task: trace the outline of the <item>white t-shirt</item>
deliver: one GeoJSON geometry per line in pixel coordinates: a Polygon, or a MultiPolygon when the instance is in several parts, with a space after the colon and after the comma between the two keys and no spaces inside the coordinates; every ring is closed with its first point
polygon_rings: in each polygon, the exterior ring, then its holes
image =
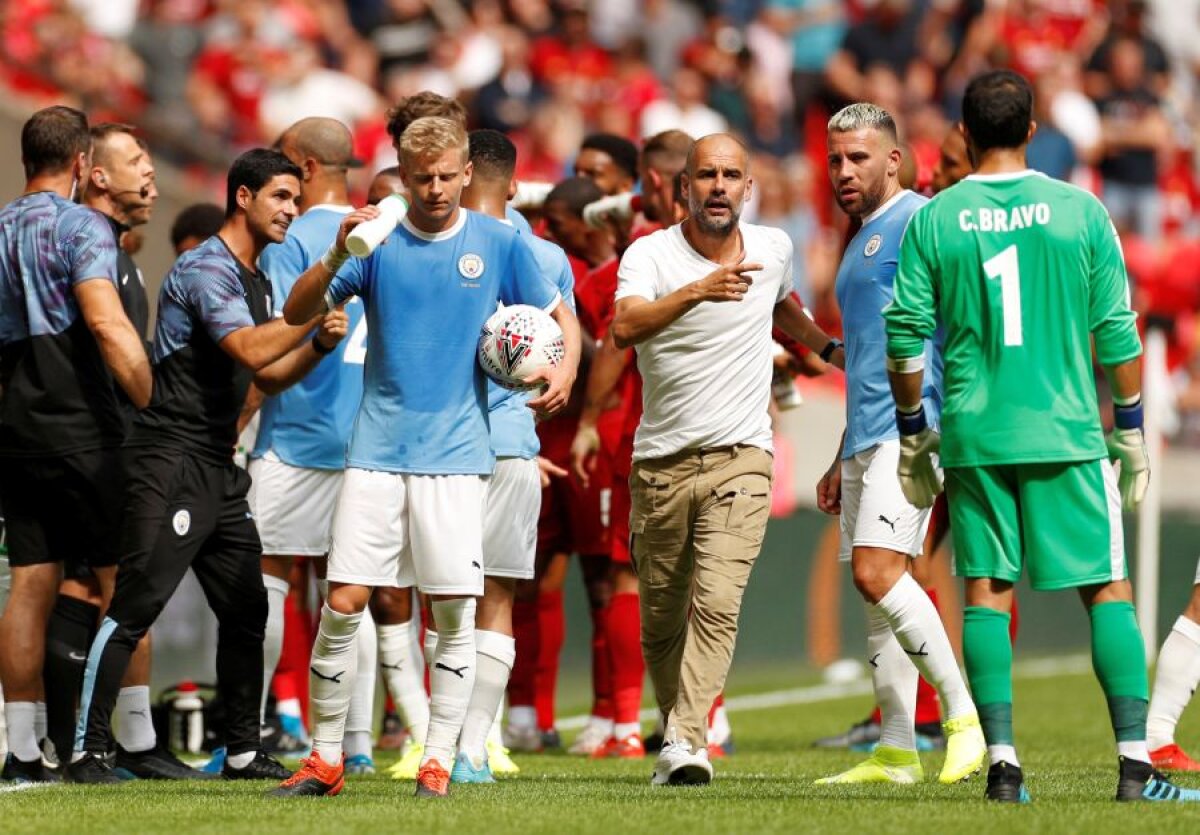
{"type": "MultiPolygon", "coordinates": [[[[783,230],[741,222],[740,226],[747,262],[764,264],[763,270],[749,274],[754,281],[740,302],[702,302],[655,335],[636,346],[638,367],[643,379],[643,415],[635,437],[633,460],[663,457],[683,450],[746,444],[772,451],[772,435],[768,411],[772,373],[772,328],[774,307],[791,291],[793,243],[783,230]]],[[[636,240],[623,255],[619,268],[616,298],[641,297],[653,302],[713,272],[720,266],[697,253],[683,236],[681,223],[636,240]]]]}

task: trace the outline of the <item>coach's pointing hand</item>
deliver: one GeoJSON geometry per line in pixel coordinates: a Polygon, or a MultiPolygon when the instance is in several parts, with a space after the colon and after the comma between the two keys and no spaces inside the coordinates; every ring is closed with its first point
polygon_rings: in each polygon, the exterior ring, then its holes
{"type": "Polygon", "coordinates": [[[718,302],[741,301],[754,281],[748,273],[763,270],[763,264],[745,261],[744,252],[736,263],[721,267],[695,283],[696,300],[718,302]]]}

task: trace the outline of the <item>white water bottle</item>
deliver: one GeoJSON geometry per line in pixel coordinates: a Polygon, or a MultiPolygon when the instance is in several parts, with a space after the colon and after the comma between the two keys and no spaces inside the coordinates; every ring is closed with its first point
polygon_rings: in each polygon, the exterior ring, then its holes
{"type": "Polygon", "coordinates": [[[204,741],[203,700],[200,696],[196,685],[191,682],[185,682],[178,687],[176,698],[172,702],[171,716],[173,721],[172,738],[176,746],[189,753],[196,753],[201,750],[204,741]]]}
{"type": "Polygon", "coordinates": [[[377,218],[358,224],[347,236],[346,247],[350,254],[358,258],[367,258],[396,227],[407,212],[408,206],[407,200],[401,194],[393,194],[383,199],[377,204],[380,214],[377,218]]]}

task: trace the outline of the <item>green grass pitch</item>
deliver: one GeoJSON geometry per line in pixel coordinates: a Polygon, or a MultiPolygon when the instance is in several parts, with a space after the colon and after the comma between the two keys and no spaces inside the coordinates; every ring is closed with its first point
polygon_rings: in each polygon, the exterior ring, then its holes
{"type": "MultiPolygon", "coordinates": [[[[982,774],[964,784],[947,787],[934,783],[941,755],[922,755],[928,782],[912,787],[815,787],[812,780],[852,765],[860,754],[813,750],[811,739],[840,729],[864,715],[870,699],[863,696],[758,710],[730,711],[738,750],[734,756],[717,762],[716,781],[706,788],[659,788],[648,785],[652,762],[591,762],[560,755],[519,756],[523,774],[493,786],[453,786],[450,799],[421,802],[412,797],[412,783],[396,783],[384,774],[350,779],[342,796],[291,801],[265,800],[263,785],[129,783],[115,787],[54,786],[0,794],[0,831],[7,835],[65,833],[204,833],[270,835],[274,833],[404,833],[478,835],[553,833],[639,833],[875,832],[879,833],[1148,832],[1200,832],[1200,805],[1117,804],[1111,800],[1116,780],[1115,758],[1101,692],[1089,674],[1017,679],[1015,708],[1018,742],[1034,803],[1025,807],[1000,807],[982,801],[982,774]]],[[[1193,712],[1185,716],[1179,739],[1200,749],[1200,723],[1193,712]]],[[[754,690],[795,686],[796,680],[773,682],[753,675],[754,690]]],[[[1200,775],[1183,776],[1180,785],[1200,787],[1200,775]]]]}

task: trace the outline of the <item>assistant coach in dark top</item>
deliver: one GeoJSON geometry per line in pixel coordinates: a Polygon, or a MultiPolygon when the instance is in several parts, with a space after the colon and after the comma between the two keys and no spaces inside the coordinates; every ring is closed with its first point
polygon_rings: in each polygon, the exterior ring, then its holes
{"type": "Polygon", "coordinates": [[[345,335],[346,315],[338,310],[295,327],[273,316],[269,281],[257,268],[258,256],[268,244],[281,242],[298,211],[300,170],[278,152],[259,149],[242,154],[228,174],[226,220],[219,233],[179,258],[165,280],[159,296],[154,349],[154,391],[150,405],[138,414],[123,451],[126,487],[116,591],[88,657],[74,755],[65,775],[75,782],[110,783],[120,780],[103,758],[110,745],[112,708],[133,648],[157,618],[189,567],[193,569],[219,624],[217,656],[218,692],[226,710],[226,779],[283,779],[291,773],[261,750],[259,722],[266,598],[259,566],[260,542],[246,499],[250,477],[232,461],[237,419],[253,379],[272,389],[300,379],[345,335]]]}

